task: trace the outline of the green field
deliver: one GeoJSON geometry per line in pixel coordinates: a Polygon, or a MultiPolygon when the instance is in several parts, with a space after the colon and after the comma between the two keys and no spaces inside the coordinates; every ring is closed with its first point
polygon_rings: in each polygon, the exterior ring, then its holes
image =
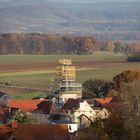
{"type": "MultiPolygon", "coordinates": [[[[15,72],[14,73],[10,73],[0,74],[0,81],[3,82],[10,81],[12,85],[13,84],[21,86],[35,87],[44,88],[48,88],[50,84],[50,82],[54,79],[56,75],[55,74],[55,70],[51,70],[47,71],[46,69],[46,73],[44,70],[42,73],[38,71],[30,72],[29,73],[25,72],[19,73],[21,72],[17,72],[17,76],[15,72]]],[[[113,77],[117,74],[121,73],[122,71],[131,69],[136,70],[140,70],[140,64],[138,63],[127,63],[125,64],[121,64],[118,66],[100,66],[92,69],[88,68],[86,69],[78,68],[76,73],[77,75],[77,80],[78,82],[82,82],[91,78],[96,79],[112,80],[113,77]]]]}
{"type": "Polygon", "coordinates": [[[31,99],[35,97],[44,97],[44,99],[47,95],[47,93],[35,92],[31,93],[25,93],[21,95],[21,94],[14,95],[13,98],[14,99],[18,99],[16,100],[20,99],[24,100],[27,99],[31,99]]]}
{"type": "Polygon", "coordinates": [[[113,66],[107,66],[99,67],[99,69],[88,70],[82,71],[78,71],[77,74],[77,79],[79,82],[83,82],[84,80],[91,79],[91,78],[94,79],[102,79],[111,81],[114,76],[120,73],[125,70],[140,70],[140,63],[128,63],[124,64],[121,64],[117,66],[113,65],[115,66],[111,65],[113,66]]]}
{"type": "MultiPolygon", "coordinates": [[[[48,67],[45,69],[38,68],[37,70],[33,68],[34,69],[28,70],[29,69],[20,70],[13,67],[12,66],[17,66],[20,64],[28,64],[37,63],[58,62],[59,58],[69,58],[73,59],[74,62],[86,62],[86,66],[80,65],[76,67],[78,67],[76,72],[77,76],[77,80],[78,82],[82,82],[89,79],[100,79],[109,80],[111,81],[113,77],[117,74],[121,73],[122,71],[130,69],[135,70],[140,70],[140,63],[131,63],[125,62],[126,58],[126,56],[121,54],[101,53],[96,53],[98,54],[88,55],[77,55],[79,56],[73,55],[68,56],[52,55],[4,55],[0,56],[0,66],[4,64],[5,64],[9,65],[9,63],[13,69],[14,70],[10,71],[6,69],[4,71],[0,72],[0,82],[5,82],[10,80],[11,84],[22,86],[32,87],[45,88],[49,88],[51,82],[55,77],[55,68],[48,69],[48,67]],[[89,62],[93,62],[91,61],[95,62],[104,61],[104,62],[109,61],[113,61],[115,62],[120,61],[124,61],[124,62],[116,64],[117,63],[106,64],[102,63],[100,66],[97,62],[97,64],[91,66],[91,65],[87,66],[89,62]],[[13,65],[11,65],[11,64],[15,64],[13,65]]],[[[34,97],[35,93],[30,93],[25,94],[21,94],[22,96],[16,94],[16,98],[29,98],[34,97]]],[[[36,93],[37,94],[35,95],[40,95],[42,93],[36,93]]]]}
{"type": "Polygon", "coordinates": [[[56,62],[60,59],[65,58],[73,59],[73,61],[108,61],[113,60],[111,61],[116,61],[121,60],[119,61],[126,59],[126,56],[122,54],[103,53],[96,53],[92,55],[0,55],[0,64],[13,63],[26,63],[43,62],[56,62]]]}

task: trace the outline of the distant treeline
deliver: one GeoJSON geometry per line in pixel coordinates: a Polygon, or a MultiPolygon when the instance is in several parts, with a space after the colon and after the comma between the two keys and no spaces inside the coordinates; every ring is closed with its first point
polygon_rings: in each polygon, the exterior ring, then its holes
{"type": "Polygon", "coordinates": [[[82,36],[62,35],[50,35],[35,33],[26,34],[10,33],[1,33],[0,36],[0,54],[91,54],[96,51],[100,51],[113,52],[118,53],[118,52],[122,53],[131,54],[140,54],[140,43],[124,43],[120,42],[104,41],[99,41],[93,36],[82,36]]]}
{"type": "Polygon", "coordinates": [[[128,32],[124,31],[120,32],[121,31],[116,32],[118,31],[112,31],[108,32],[99,32],[94,34],[96,37],[97,38],[99,39],[100,37],[100,40],[110,40],[108,39],[113,40],[125,40],[129,41],[133,40],[137,41],[140,40],[140,32],[134,31],[129,32],[128,30],[128,32]]]}

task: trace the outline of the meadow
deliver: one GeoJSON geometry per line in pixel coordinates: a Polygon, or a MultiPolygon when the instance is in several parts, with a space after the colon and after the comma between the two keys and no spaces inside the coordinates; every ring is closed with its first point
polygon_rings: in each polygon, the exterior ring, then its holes
{"type": "Polygon", "coordinates": [[[73,61],[106,61],[115,60],[113,61],[123,60],[127,57],[126,56],[122,54],[106,53],[107,52],[100,53],[102,52],[97,52],[92,55],[0,55],[0,64],[5,63],[3,64],[9,63],[7,64],[12,63],[26,63],[43,62],[56,62],[60,59],[65,58],[73,59],[73,61]]]}
{"type": "MultiPolygon", "coordinates": [[[[55,69],[58,64],[58,60],[64,58],[69,58],[73,60],[74,65],[76,65],[77,71],[76,70],[77,80],[79,82],[84,82],[84,81],[92,78],[93,79],[100,79],[109,80],[111,81],[114,76],[125,70],[131,69],[136,70],[140,70],[140,63],[132,63],[126,62],[126,56],[122,54],[104,53],[95,53],[97,54],[89,55],[37,55],[1,55],[0,58],[0,82],[5,82],[10,81],[10,83],[15,85],[31,87],[44,88],[49,89],[51,82],[56,77],[55,70],[55,69]]],[[[26,99],[26,94],[28,98],[29,93],[25,94],[24,92],[25,97],[21,97],[26,99]]],[[[16,92],[15,94],[17,98],[21,98],[20,97],[16,92]]],[[[31,93],[30,93],[30,95],[35,95],[31,93]]],[[[2,90],[1,86],[0,90],[2,90]]],[[[23,92],[21,90],[21,92],[19,94],[23,92]]],[[[37,93],[38,95],[41,93],[37,93]]],[[[7,91],[10,92],[10,90],[7,91]]]]}

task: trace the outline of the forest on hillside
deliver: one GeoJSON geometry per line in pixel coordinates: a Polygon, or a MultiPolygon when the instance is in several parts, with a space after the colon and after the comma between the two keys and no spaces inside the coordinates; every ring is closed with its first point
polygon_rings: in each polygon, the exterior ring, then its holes
{"type": "Polygon", "coordinates": [[[31,33],[36,32],[43,33],[56,34],[54,33],[63,34],[74,34],[78,35],[93,34],[101,34],[101,39],[122,40],[140,40],[140,2],[136,1],[126,2],[120,1],[102,2],[94,3],[88,3],[88,1],[84,1],[88,4],[76,3],[78,4],[72,3],[67,3],[67,0],[64,2],[53,2],[46,0],[6,0],[0,0],[0,32],[6,32],[31,33]]]}
{"type": "Polygon", "coordinates": [[[129,43],[119,42],[114,42],[110,40],[106,41],[101,41],[97,40],[94,36],[81,36],[63,35],[55,34],[57,35],[51,35],[36,33],[31,33],[25,34],[21,33],[1,33],[0,36],[0,54],[91,54],[97,51],[102,51],[119,53],[132,54],[140,54],[140,43],[129,43]]]}

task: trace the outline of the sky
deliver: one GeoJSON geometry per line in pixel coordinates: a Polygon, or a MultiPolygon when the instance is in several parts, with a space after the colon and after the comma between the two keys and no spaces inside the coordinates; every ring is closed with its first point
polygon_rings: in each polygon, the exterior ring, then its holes
{"type": "Polygon", "coordinates": [[[116,1],[125,2],[123,1],[128,2],[132,1],[130,2],[136,1],[140,1],[140,0],[48,0],[51,1],[62,2],[66,2],[79,3],[89,3],[102,2],[108,1],[112,2],[116,1]]]}
{"type": "MultiPolygon", "coordinates": [[[[94,2],[99,2],[110,1],[114,2],[112,1],[140,1],[140,0],[47,0],[50,1],[63,2],[80,2],[78,3],[85,2],[91,3],[94,2]]],[[[12,1],[10,0],[0,0],[1,1],[12,1]]]]}
{"type": "MultiPolygon", "coordinates": [[[[89,3],[102,2],[108,1],[112,2],[117,1],[123,2],[127,2],[140,1],[140,0],[48,0],[49,1],[62,2],[66,2],[79,3],[89,3]]],[[[1,1],[12,1],[10,0],[0,0],[1,1]]],[[[13,1],[15,0],[11,0],[13,1]]],[[[48,1],[46,0],[44,0],[46,1],[48,1]]]]}
{"type": "Polygon", "coordinates": [[[104,0],[48,0],[51,1],[64,2],[72,2],[76,3],[74,2],[79,3],[91,3],[99,1],[103,2],[101,1],[106,1],[104,0]]]}

